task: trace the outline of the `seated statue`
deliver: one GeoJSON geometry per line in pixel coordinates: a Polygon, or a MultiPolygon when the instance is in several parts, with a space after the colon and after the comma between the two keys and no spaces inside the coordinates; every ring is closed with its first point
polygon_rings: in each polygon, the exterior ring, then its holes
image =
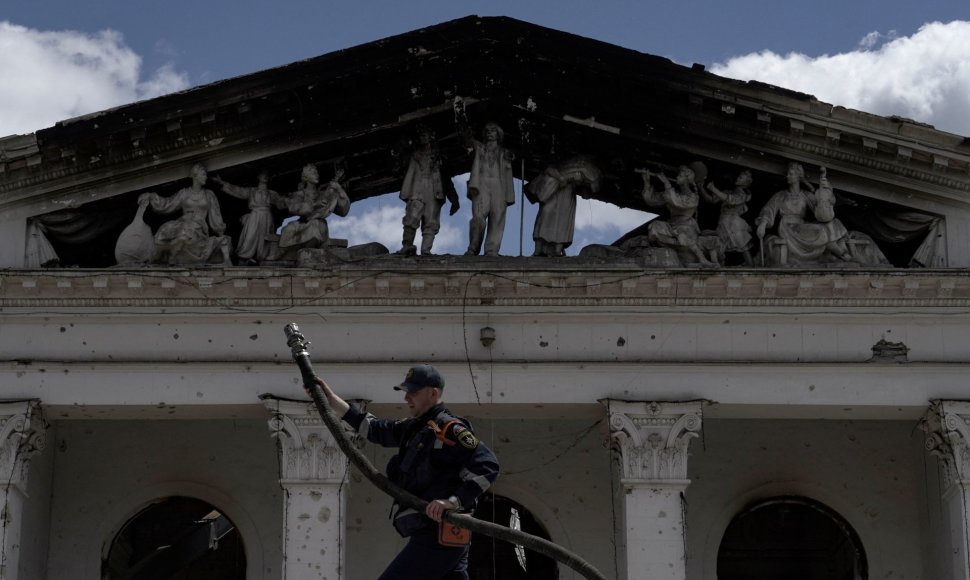
{"type": "Polygon", "coordinates": [[[601,172],[588,158],[580,156],[548,167],[538,176],[525,186],[525,194],[530,202],[540,204],[534,227],[533,236],[535,244],[534,256],[560,257],[572,243],[575,225],[576,208],[577,204],[576,195],[580,194],[586,197],[600,189],[601,172]]]}
{"type": "Polygon", "coordinates": [[[281,232],[278,253],[271,259],[295,259],[300,249],[317,249],[326,247],[330,240],[329,231],[326,218],[332,214],[345,216],[349,213],[351,201],[339,182],[343,175],[343,171],[339,170],[325,189],[319,190],[319,175],[315,165],[309,164],[302,169],[302,180],[296,191],[283,199],[289,212],[300,218],[287,224],[281,232]]]}
{"type": "Polygon", "coordinates": [[[831,263],[854,263],[879,266],[888,265],[888,261],[872,240],[860,232],[850,232],[834,214],[835,196],[824,167],[820,169],[819,187],[817,191],[805,179],[804,167],[797,163],[789,163],[787,175],[788,188],[773,195],[762,209],[756,221],[758,238],[763,240],[763,256],[767,265],[801,265],[810,266],[831,263]],[[768,228],[777,223],[776,234],[765,237],[768,228]]]}
{"type": "Polygon", "coordinates": [[[224,234],[225,228],[217,198],[212,191],[203,187],[207,180],[206,168],[197,163],[191,170],[192,185],[180,190],[173,196],[164,198],[155,193],[140,194],[138,201],[139,206],[149,205],[156,213],[167,215],[181,211],[181,215],[176,219],[163,223],[154,235],[154,252],[151,262],[156,264],[181,265],[208,264],[212,259],[221,257],[223,265],[231,266],[230,250],[231,240],[224,234]]]}
{"type": "Polygon", "coordinates": [[[676,179],[677,189],[674,188],[667,177],[661,173],[655,174],[647,170],[641,170],[643,182],[642,196],[646,205],[653,207],[664,206],[670,214],[668,220],[655,220],[649,223],[647,236],[650,242],[659,246],[675,250],[682,263],[699,263],[706,266],[715,266],[720,253],[719,240],[714,236],[703,236],[696,220],[696,212],[700,201],[699,190],[696,184],[694,171],[686,166],[681,166],[676,179]],[[655,192],[650,181],[653,175],[657,176],[665,188],[660,192],[655,192]]]}

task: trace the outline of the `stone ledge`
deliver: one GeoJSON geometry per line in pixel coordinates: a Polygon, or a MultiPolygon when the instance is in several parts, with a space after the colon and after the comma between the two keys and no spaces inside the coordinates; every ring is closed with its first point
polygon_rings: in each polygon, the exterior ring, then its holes
{"type": "Polygon", "coordinates": [[[725,270],[691,269],[645,270],[632,264],[604,264],[578,258],[555,259],[439,257],[427,260],[376,260],[364,267],[357,265],[327,269],[282,269],[228,268],[112,270],[6,270],[0,288],[0,307],[76,307],[80,308],[174,306],[210,307],[311,306],[462,306],[488,304],[497,306],[562,305],[593,307],[665,304],[787,306],[888,306],[949,307],[970,305],[970,272],[959,270],[725,270]]]}

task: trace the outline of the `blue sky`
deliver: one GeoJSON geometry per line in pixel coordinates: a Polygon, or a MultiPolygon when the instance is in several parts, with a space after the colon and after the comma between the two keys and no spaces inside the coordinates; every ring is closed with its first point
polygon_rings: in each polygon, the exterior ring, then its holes
{"type": "MultiPolygon", "coordinates": [[[[31,132],[66,118],[185,88],[281,65],[471,14],[508,16],[668,58],[683,64],[701,63],[717,74],[739,78],[753,78],[814,94],[824,101],[885,115],[897,114],[933,124],[943,130],[970,136],[970,0],[699,0],[667,1],[602,0],[597,2],[537,0],[446,1],[240,0],[4,0],[0,6],[0,135],[31,132]]],[[[332,225],[347,232],[370,233],[395,251],[399,243],[398,235],[403,205],[392,195],[353,208],[346,224],[332,225]]],[[[609,243],[644,217],[603,204],[580,202],[574,250],[591,241],[609,243]]],[[[460,253],[467,230],[467,202],[460,215],[447,219],[435,249],[460,253]]],[[[505,254],[518,254],[518,225],[512,220],[506,234],[505,254]]],[[[531,217],[526,217],[526,253],[531,253],[531,217]]]]}

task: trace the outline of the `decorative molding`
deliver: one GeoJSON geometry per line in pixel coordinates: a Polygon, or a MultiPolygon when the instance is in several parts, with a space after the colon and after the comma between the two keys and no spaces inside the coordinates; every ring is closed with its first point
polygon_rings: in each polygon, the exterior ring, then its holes
{"type": "Polygon", "coordinates": [[[688,449],[691,440],[699,435],[702,425],[702,411],[705,401],[673,402],[634,402],[605,400],[608,409],[611,438],[619,453],[621,468],[621,482],[627,487],[635,487],[647,484],[678,484],[685,485],[690,482],[687,478],[688,449]]]}
{"type": "MultiPolygon", "coordinates": [[[[793,153],[799,151],[883,172],[887,174],[905,177],[953,190],[970,191],[970,182],[958,178],[954,172],[942,173],[931,164],[916,166],[911,161],[913,151],[911,147],[902,146],[889,139],[866,135],[846,127],[841,128],[840,143],[844,143],[849,135],[862,139],[862,146],[858,152],[848,151],[841,145],[833,145],[825,140],[823,145],[802,140],[805,123],[800,121],[789,122],[789,130],[787,135],[769,131],[771,127],[760,122],[754,127],[729,122],[724,116],[714,117],[698,116],[691,121],[697,126],[704,125],[719,132],[720,137],[725,141],[733,137],[738,140],[734,146],[749,146],[763,151],[769,144],[787,148],[793,153]],[[892,157],[878,155],[880,143],[893,152],[892,157]],[[757,140],[741,142],[742,138],[757,140]],[[796,129],[801,123],[802,131],[796,129]]],[[[959,158],[952,163],[947,162],[947,167],[970,165],[959,158]]],[[[778,114],[777,118],[785,118],[784,114],[778,114]]],[[[928,154],[933,155],[933,151],[929,149],[928,154]]],[[[942,147],[934,150],[944,151],[942,147]]]]}
{"type": "Polygon", "coordinates": [[[30,460],[45,448],[48,425],[44,417],[38,400],[5,403],[0,403],[0,487],[12,486],[26,494],[30,460]]]}
{"type": "Polygon", "coordinates": [[[264,406],[273,413],[268,423],[271,435],[279,441],[281,481],[284,485],[291,484],[319,483],[338,484],[344,480],[347,472],[348,461],[319,415],[313,403],[274,399],[264,399],[264,406]]]}
{"type": "Polygon", "coordinates": [[[970,482],[970,401],[934,401],[918,425],[927,435],[924,448],[932,455],[938,457],[943,467],[942,474],[943,478],[942,485],[945,494],[952,493],[955,489],[962,488],[970,482]]]}
{"type": "Polygon", "coordinates": [[[318,307],[470,306],[477,303],[511,307],[558,306],[612,307],[617,306],[806,306],[847,308],[860,307],[970,307],[970,272],[963,270],[777,270],[727,269],[718,271],[683,269],[653,273],[621,262],[609,267],[592,267],[578,260],[568,268],[536,270],[494,268],[494,275],[465,291],[470,275],[465,271],[427,271],[416,277],[413,272],[390,270],[385,262],[374,263],[373,270],[335,268],[334,274],[346,273],[362,279],[379,269],[381,276],[370,284],[340,285],[322,280],[318,271],[297,269],[285,270],[215,269],[198,273],[147,268],[137,276],[127,272],[95,271],[81,274],[73,270],[7,270],[0,285],[0,308],[151,308],[200,307],[269,308],[288,307],[311,300],[318,307]],[[595,278],[595,288],[588,285],[595,278]]]}

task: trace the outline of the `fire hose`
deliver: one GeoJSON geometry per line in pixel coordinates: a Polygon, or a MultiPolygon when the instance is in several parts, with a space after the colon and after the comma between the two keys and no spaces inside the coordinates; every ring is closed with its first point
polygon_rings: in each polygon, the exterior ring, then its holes
{"type": "MultiPolygon", "coordinates": [[[[287,343],[300,370],[305,389],[309,392],[319,414],[340,448],[354,466],[373,484],[403,507],[424,513],[428,502],[401,488],[392,482],[371,463],[351,441],[329,404],[321,388],[316,382],[317,378],[313,370],[308,350],[310,344],[294,322],[284,327],[287,343]]],[[[477,533],[518,545],[551,558],[571,568],[589,580],[606,580],[605,576],[579,556],[557,544],[539,537],[517,530],[453,511],[446,511],[442,518],[446,522],[477,533]]]]}

